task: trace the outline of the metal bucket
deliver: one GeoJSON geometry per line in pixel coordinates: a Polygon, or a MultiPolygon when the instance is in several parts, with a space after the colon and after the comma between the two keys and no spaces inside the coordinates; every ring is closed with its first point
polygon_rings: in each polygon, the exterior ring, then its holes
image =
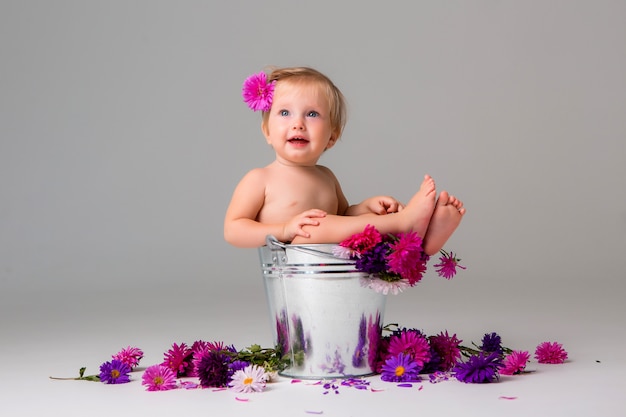
{"type": "Polygon", "coordinates": [[[332,253],[333,244],[301,245],[287,245],[269,236],[265,245],[259,251],[271,319],[274,323],[274,342],[290,360],[290,365],[279,374],[294,378],[311,379],[344,378],[366,376],[375,373],[375,362],[381,335],[386,296],[361,285],[361,280],[367,278],[367,274],[357,271],[353,261],[337,258],[332,253]]]}

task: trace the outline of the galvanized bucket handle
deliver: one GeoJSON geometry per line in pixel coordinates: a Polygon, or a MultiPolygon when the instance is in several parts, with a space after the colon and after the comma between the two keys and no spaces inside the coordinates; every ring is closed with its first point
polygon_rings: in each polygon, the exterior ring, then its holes
{"type": "Polygon", "coordinates": [[[340,259],[332,253],[315,249],[308,247],[296,245],[289,245],[281,242],[272,235],[268,235],[266,238],[266,243],[272,252],[272,259],[279,265],[283,265],[287,263],[286,248],[304,253],[325,258],[340,259]]]}

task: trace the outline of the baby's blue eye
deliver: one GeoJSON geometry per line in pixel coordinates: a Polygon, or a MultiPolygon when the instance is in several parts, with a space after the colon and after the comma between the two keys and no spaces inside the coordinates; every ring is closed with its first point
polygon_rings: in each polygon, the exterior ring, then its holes
{"type": "Polygon", "coordinates": [[[309,117],[318,117],[319,115],[319,113],[315,111],[310,111],[308,114],[309,117]]]}
{"type": "Polygon", "coordinates": [[[289,115],[289,111],[285,110],[281,110],[280,113],[281,116],[287,116],[289,115]]]}

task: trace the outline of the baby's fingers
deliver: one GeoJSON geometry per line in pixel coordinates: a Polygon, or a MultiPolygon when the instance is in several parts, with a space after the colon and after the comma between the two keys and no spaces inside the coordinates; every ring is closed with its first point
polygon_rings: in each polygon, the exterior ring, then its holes
{"type": "Polygon", "coordinates": [[[303,215],[308,218],[319,218],[324,217],[328,214],[324,211],[319,209],[312,209],[304,212],[303,215]]]}

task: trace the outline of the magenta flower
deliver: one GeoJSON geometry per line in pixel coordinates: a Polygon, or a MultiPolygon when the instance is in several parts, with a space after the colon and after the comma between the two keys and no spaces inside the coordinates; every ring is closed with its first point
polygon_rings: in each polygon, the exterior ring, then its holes
{"type": "Polygon", "coordinates": [[[244,82],[242,90],[243,99],[252,111],[260,111],[268,112],[271,108],[276,80],[268,83],[267,76],[263,71],[248,77],[244,82]]]}
{"type": "Polygon", "coordinates": [[[184,342],[179,345],[175,343],[171,346],[173,347],[167,351],[164,356],[164,360],[161,364],[168,367],[176,373],[178,377],[188,376],[188,374],[192,369],[192,362],[193,352],[184,342]]]}
{"type": "Polygon", "coordinates": [[[515,375],[520,374],[524,371],[530,356],[529,352],[525,351],[514,350],[504,358],[503,362],[503,366],[500,370],[500,374],[505,375],[515,375]]]}
{"type": "Polygon", "coordinates": [[[164,391],[177,388],[176,377],[176,373],[168,367],[160,364],[156,364],[147,368],[142,376],[142,385],[146,386],[146,391],[164,391]]]}
{"type": "Polygon", "coordinates": [[[422,369],[425,363],[429,361],[431,357],[430,348],[428,341],[419,331],[404,329],[398,333],[391,336],[389,340],[389,344],[387,350],[389,356],[396,356],[402,353],[411,357],[419,367],[418,371],[422,369]]]}
{"type": "Polygon", "coordinates": [[[408,233],[400,233],[397,237],[398,239],[390,245],[390,252],[387,259],[389,267],[389,271],[394,272],[409,280],[410,285],[413,286],[422,279],[423,274],[426,270],[426,265],[427,257],[424,255],[422,247],[422,239],[417,233],[412,232],[408,233]]]}
{"type": "Polygon", "coordinates": [[[129,346],[119,351],[119,352],[112,356],[112,359],[116,359],[122,362],[127,364],[132,369],[136,367],[141,359],[142,359],[144,354],[142,350],[138,348],[129,346]]]}
{"type": "Polygon", "coordinates": [[[439,259],[440,263],[434,265],[439,276],[448,279],[448,280],[455,276],[457,272],[456,268],[466,269],[467,268],[458,264],[461,259],[456,258],[453,252],[448,253],[443,249],[440,251],[442,255],[439,259]]]}
{"type": "Polygon", "coordinates": [[[391,356],[387,359],[382,367],[381,380],[389,382],[413,382],[421,380],[418,374],[420,368],[411,356],[400,353],[401,354],[391,356]]]}
{"type": "Polygon", "coordinates": [[[536,347],[535,353],[535,357],[539,363],[548,364],[559,364],[563,363],[568,357],[568,353],[563,349],[561,344],[556,342],[543,342],[536,347]]]}
{"type": "Polygon", "coordinates": [[[457,338],[456,334],[449,336],[447,331],[439,333],[438,335],[429,337],[430,346],[436,353],[439,357],[440,362],[438,368],[442,371],[450,371],[457,363],[461,357],[461,352],[459,346],[462,341],[457,338]]]}
{"type": "Polygon", "coordinates": [[[338,246],[346,247],[359,254],[366,252],[374,248],[378,243],[382,242],[382,236],[375,227],[371,225],[367,225],[362,233],[355,234],[341,242],[338,246]]]}
{"type": "Polygon", "coordinates": [[[130,382],[129,374],[131,370],[130,366],[123,362],[114,358],[112,361],[103,363],[100,367],[100,372],[99,377],[101,382],[108,384],[119,384],[126,383],[130,382]]]}

